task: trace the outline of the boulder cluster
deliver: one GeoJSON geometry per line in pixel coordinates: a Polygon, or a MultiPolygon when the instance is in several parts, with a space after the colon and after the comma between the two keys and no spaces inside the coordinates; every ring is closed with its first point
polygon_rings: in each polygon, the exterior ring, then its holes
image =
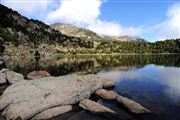
{"type": "Polygon", "coordinates": [[[103,99],[111,100],[115,100],[121,104],[128,109],[131,113],[138,114],[149,113],[150,111],[138,103],[122,96],[112,90],[108,90],[107,88],[112,88],[116,83],[112,80],[103,80],[98,76],[94,74],[82,75],[70,75],[55,77],[50,76],[47,72],[40,71],[36,71],[32,72],[28,75],[24,77],[32,80],[27,80],[20,74],[3,68],[0,72],[0,82],[3,83],[9,82],[7,83],[13,84],[6,88],[6,89],[0,97],[0,111],[2,111],[2,116],[9,120],[15,120],[19,118],[23,120],[30,119],[38,120],[36,119],[49,119],[56,116],[69,112],[73,110],[73,104],[77,104],[85,110],[95,113],[101,113],[106,112],[114,114],[116,112],[109,108],[97,102],[90,99],[91,95],[94,94],[98,96],[103,99]]]}

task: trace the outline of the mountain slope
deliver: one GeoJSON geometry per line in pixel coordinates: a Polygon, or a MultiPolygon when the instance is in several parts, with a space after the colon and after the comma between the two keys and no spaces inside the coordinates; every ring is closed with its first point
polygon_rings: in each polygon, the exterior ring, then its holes
{"type": "Polygon", "coordinates": [[[77,37],[82,39],[91,40],[91,41],[94,40],[102,40],[102,39],[99,35],[92,31],[82,28],[77,27],[69,24],[56,23],[56,24],[51,25],[51,27],[57,30],[66,35],[71,36],[77,37]]]}
{"type": "Polygon", "coordinates": [[[37,48],[43,44],[44,46],[40,49],[43,49],[48,48],[47,44],[51,45],[56,44],[63,46],[80,47],[89,48],[93,47],[93,43],[89,41],[85,41],[76,37],[70,36],[65,35],[40,21],[31,19],[27,19],[27,18],[20,15],[19,13],[0,4],[0,33],[1,43],[2,41],[5,45],[10,45],[22,48],[22,50],[32,50],[32,48],[37,48]]]}

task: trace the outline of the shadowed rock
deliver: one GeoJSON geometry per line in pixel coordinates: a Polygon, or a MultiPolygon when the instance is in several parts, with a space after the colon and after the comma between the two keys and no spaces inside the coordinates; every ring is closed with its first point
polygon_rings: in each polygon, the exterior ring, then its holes
{"type": "Polygon", "coordinates": [[[103,88],[111,88],[115,86],[115,81],[113,80],[103,80],[103,88]]]}
{"type": "Polygon", "coordinates": [[[56,116],[66,113],[72,110],[72,106],[70,105],[65,105],[67,106],[62,106],[51,108],[42,112],[34,117],[33,120],[36,120],[49,119],[56,116]]]}
{"type": "Polygon", "coordinates": [[[84,109],[92,112],[106,112],[115,113],[115,112],[108,108],[100,104],[88,99],[86,99],[81,101],[80,100],[79,106],[84,109]]]}
{"type": "Polygon", "coordinates": [[[27,119],[31,118],[45,110],[55,107],[65,105],[69,105],[77,103],[82,100],[85,99],[89,98],[92,93],[98,89],[102,88],[102,84],[101,79],[97,76],[92,74],[90,75],[71,75],[56,77],[47,77],[30,81],[20,81],[8,87],[0,98],[0,110],[4,110],[2,114],[2,115],[6,117],[7,120],[11,119],[14,120],[19,117],[22,119],[27,119]]]}
{"type": "Polygon", "coordinates": [[[117,97],[117,101],[128,109],[130,112],[138,114],[149,113],[151,112],[149,110],[145,108],[141,105],[138,103],[134,101],[119,95],[117,97]]]}
{"type": "Polygon", "coordinates": [[[118,94],[114,91],[111,90],[99,89],[94,93],[104,99],[111,100],[116,99],[118,94]]]}
{"type": "Polygon", "coordinates": [[[27,79],[31,80],[36,79],[42,78],[45,77],[50,77],[51,75],[46,71],[32,71],[34,72],[30,72],[27,76],[27,79]]]}

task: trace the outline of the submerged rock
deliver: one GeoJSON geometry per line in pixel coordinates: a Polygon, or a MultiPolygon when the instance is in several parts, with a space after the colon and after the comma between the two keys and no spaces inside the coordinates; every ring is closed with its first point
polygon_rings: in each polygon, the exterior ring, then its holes
{"type": "Polygon", "coordinates": [[[6,78],[8,82],[8,83],[12,84],[16,82],[24,80],[24,76],[22,74],[14,72],[15,71],[8,71],[4,72],[6,73],[6,78]]]}
{"type": "Polygon", "coordinates": [[[11,120],[10,119],[14,120],[20,117],[22,119],[29,119],[46,110],[54,107],[66,105],[69,105],[77,103],[82,100],[85,99],[89,98],[92,93],[98,89],[102,88],[102,81],[98,76],[91,74],[89,75],[69,75],[57,77],[47,77],[30,81],[25,81],[27,80],[20,81],[8,87],[0,98],[0,110],[3,111],[2,115],[6,117],[7,120],[11,120]]]}
{"type": "Polygon", "coordinates": [[[94,93],[104,99],[111,100],[116,99],[118,94],[114,91],[112,90],[99,89],[94,93]]]}
{"type": "Polygon", "coordinates": [[[55,117],[62,114],[66,113],[72,110],[72,105],[65,105],[67,106],[62,106],[51,108],[42,112],[34,117],[33,120],[38,120],[49,119],[53,117],[55,117]]]}
{"type": "Polygon", "coordinates": [[[46,71],[32,71],[34,72],[30,72],[27,76],[27,79],[31,80],[36,79],[42,78],[45,77],[50,77],[51,75],[46,71]]]}
{"type": "Polygon", "coordinates": [[[118,95],[117,97],[117,101],[128,109],[130,112],[138,114],[149,113],[150,113],[150,111],[138,103],[125,97],[118,95]]]}
{"type": "Polygon", "coordinates": [[[92,112],[104,112],[115,113],[115,112],[108,108],[100,104],[88,99],[86,99],[81,101],[80,100],[79,106],[84,109],[92,112]]]}
{"type": "Polygon", "coordinates": [[[113,80],[103,80],[103,88],[110,88],[115,86],[115,81],[113,80]]]}

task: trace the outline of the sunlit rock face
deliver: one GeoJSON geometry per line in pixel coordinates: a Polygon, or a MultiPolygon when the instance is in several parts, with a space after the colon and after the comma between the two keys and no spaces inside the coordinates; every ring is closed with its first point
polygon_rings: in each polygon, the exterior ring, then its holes
{"type": "Polygon", "coordinates": [[[4,110],[3,111],[2,115],[6,117],[7,120],[11,119],[15,120],[19,117],[23,119],[28,119],[43,111],[53,107],[59,106],[66,105],[74,104],[84,99],[85,99],[89,98],[91,94],[95,91],[100,88],[102,88],[102,84],[101,80],[98,76],[91,74],[89,75],[70,75],[58,77],[48,77],[34,80],[30,81],[24,80],[16,83],[8,87],[4,92],[0,99],[0,110],[4,110]]]}

